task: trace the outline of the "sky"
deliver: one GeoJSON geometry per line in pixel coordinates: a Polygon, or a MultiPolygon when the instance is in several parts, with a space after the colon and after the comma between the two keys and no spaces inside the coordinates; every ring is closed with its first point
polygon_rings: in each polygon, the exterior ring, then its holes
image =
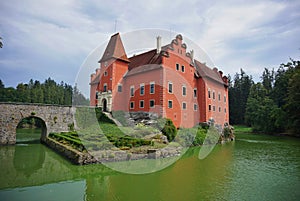
{"type": "MultiPolygon", "coordinates": [[[[43,81],[49,77],[58,82],[62,81],[74,85],[80,76],[89,81],[89,76],[98,66],[97,59],[99,59],[111,35],[119,31],[122,39],[140,32],[144,30],[163,35],[163,45],[169,43],[178,33],[182,34],[184,40],[191,41],[199,46],[209,57],[213,63],[211,67],[216,66],[226,74],[233,75],[242,68],[247,74],[252,75],[255,81],[259,81],[261,75],[264,68],[273,68],[277,69],[280,64],[288,62],[290,58],[300,61],[300,1],[260,0],[246,1],[228,0],[224,1],[190,0],[156,0],[148,1],[134,0],[130,1],[124,0],[107,1],[99,0],[88,0],[84,1],[74,0],[11,0],[9,1],[0,1],[0,37],[2,37],[3,46],[0,50],[0,78],[6,86],[16,87],[19,82],[27,83],[30,79],[43,81]],[[86,60],[92,55],[96,57],[95,64],[86,60]]],[[[124,42],[125,51],[133,51],[129,43],[124,42]]],[[[147,44],[146,48],[155,48],[155,36],[152,43],[147,44]]],[[[86,86],[82,88],[84,94],[89,95],[85,91],[88,86],[86,82],[86,86]]],[[[135,44],[139,37],[133,37],[135,44]]],[[[192,46],[187,42],[188,49],[192,46]]]]}

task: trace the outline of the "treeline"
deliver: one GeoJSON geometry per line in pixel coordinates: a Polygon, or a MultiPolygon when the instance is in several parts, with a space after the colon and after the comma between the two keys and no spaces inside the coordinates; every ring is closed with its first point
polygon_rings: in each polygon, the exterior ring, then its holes
{"type": "Polygon", "coordinates": [[[234,77],[230,82],[229,89],[230,124],[242,124],[250,126],[257,132],[274,133],[281,133],[286,132],[292,134],[300,134],[300,61],[291,60],[291,61],[285,64],[281,64],[277,70],[265,68],[262,74],[260,82],[255,83],[251,76],[247,75],[241,68],[240,74],[236,73],[234,77]]]}
{"type": "Polygon", "coordinates": [[[62,82],[59,84],[50,78],[48,78],[42,83],[37,80],[33,81],[32,78],[27,84],[19,83],[16,88],[10,87],[5,87],[4,83],[0,79],[0,102],[12,102],[35,103],[50,104],[65,105],[72,105],[72,99],[73,101],[73,105],[89,105],[89,100],[84,97],[79,91],[76,86],[74,87],[66,83],[62,82]]]}

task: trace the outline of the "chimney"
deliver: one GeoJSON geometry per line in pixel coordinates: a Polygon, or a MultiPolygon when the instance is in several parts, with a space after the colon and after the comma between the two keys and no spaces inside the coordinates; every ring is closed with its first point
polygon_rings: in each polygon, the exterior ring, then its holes
{"type": "Polygon", "coordinates": [[[157,38],[157,53],[158,55],[161,51],[161,36],[157,36],[156,40],[157,38]]]}
{"type": "Polygon", "coordinates": [[[194,50],[191,50],[190,53],[190,57],[193,63],[194,57],[194,50]]]}

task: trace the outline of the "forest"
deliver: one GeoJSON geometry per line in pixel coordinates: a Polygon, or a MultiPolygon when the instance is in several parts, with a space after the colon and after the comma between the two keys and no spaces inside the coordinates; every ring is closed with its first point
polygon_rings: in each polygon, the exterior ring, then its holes
{"type": "Polygon", "coordinates": [[[27,84],[19,83],[16,88],[10,87],[5,87],[4,83],[0,79],[0,102],[13,102],[34,103],[48,104],[67,105],[89,105],[89,100],[84,97],[77,88],[76,85],[73,87],[66,83],[62,82],[58,84],[53,79],[49,78],[42,83],[37,80],[33,81],[32,78],[27,84]]]}
{"type": "Polygon", "coordinates": [[[243,69],[240,69],[240,73],[236,73],[233,78],[230,78],[229,87],[229,100],[230,124],[235,125],[244,125],[251,126],[254,132],[273,133],[287,133],[293,135],[300,135],[300,61],[291,60],[285,64],[280,64],[277,70],[265,68],[260,78],[260,82],[255,83],[252,78],[252,76],[245,73],[243,69]]]}

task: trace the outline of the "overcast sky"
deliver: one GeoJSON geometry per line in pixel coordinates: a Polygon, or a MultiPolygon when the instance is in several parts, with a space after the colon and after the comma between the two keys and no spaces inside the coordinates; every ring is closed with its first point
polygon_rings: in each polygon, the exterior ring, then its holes
{"type": "MultiPolygon", "coordinates": [[[[30,78],[42,81],[50,77],[58,82],[63,81],[73,85],[82,64],[90,53],[96,48],[106,43],[110,36],[115,33],[115,28],[121,35],[143,29],[160,29],[170,31],[170,35],[175,32],[183,35],[183,39],[188,38],[204,50],[216,66],[226,74],[234,75],[241,67],[258,81],[263,68],[277,68],[280,63],[286,63],[291,58],[300,60],[300,1],[282,1],[276,0],[270,1],[264,0],[242,1],[231,0],[221,1],[157,0],[147,1],[135,0],[131,1],[121,0],[110,1],[96,0],[81,1],[77,0],[11,0],[0,2],[0,35],[3,39],[3,47],[0,51],[0,78],[6,86],[15,86],[21,82],[28,82],[30,78]]],[[[97,62],[88,74],[92,73],[94,68],[98,67],[97,62]]],[[[171,42],[163,38],[163,44],[171,42]]],[[[155,48],[155,41],[152,46],[155,48]]]]}

